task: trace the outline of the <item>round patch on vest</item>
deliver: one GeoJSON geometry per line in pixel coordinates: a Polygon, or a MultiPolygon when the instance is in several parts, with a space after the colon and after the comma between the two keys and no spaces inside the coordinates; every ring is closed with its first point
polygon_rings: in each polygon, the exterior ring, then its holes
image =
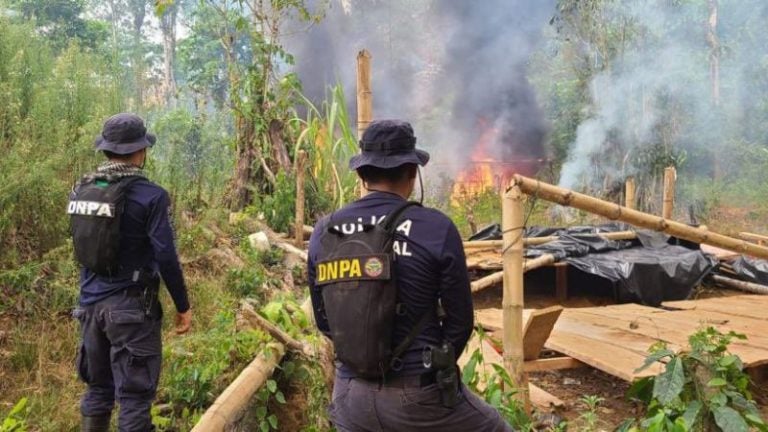
{"type": "Polygon", "coordinates": [[[365,274],[369,277],[374,278],[379,277],[383,272],[383,265],[382,261],[378,258],[373,257],[366,260],[364,267],[365,274]]]}

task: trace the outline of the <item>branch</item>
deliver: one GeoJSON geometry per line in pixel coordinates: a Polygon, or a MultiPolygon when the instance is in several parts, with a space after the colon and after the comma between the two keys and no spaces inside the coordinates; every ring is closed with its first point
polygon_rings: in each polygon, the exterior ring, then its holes
{"type": "Polygon", "coordinates": [[[277,340],[282,343],[288,348],[293,351],[303,355],[309,358],[314,358],[316,354],[310,345],[306,343],[298,341],[289,335],[284,331],[267,320],[257,313],[250,304],[242,300],[241,305],[241,311],[245,319],[254,327],[260,328],[264,330],[277,340]]]}

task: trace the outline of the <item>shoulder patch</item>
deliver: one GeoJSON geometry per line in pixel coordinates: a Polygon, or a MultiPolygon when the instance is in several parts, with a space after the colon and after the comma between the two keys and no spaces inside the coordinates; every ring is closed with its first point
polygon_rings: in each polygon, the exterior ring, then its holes
{"type": "Polygon", "coordinates": [[[334,283],[361,280],[389,280],[391,264],[389,255],[384,254],[377,254],[373,255],[368,255],[344,257],[340,257],[322,261],[316,264],[316,286],[334,283]]]}

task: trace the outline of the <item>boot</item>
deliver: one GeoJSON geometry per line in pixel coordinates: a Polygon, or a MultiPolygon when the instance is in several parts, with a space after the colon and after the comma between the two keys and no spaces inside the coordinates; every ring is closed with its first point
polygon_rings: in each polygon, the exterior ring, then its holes
{"type": "Polygon", "coordinates": [[[110,420],[111,415],[105,415],[101,416],[81,416],[81,432],[109,432],[110,420]]]}

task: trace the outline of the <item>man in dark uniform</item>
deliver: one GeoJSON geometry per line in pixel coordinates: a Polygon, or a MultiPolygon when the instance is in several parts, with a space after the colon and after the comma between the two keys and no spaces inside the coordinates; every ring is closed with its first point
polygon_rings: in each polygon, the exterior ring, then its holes
{"type": "MultiPolygon", "coordinates": [[[[338,362],[330,412],[331,420],[339,431],[511,431],[496,410],[481,400],[462,385],[459,389],[458,404],[452,407],[443,406],[433,369],[425,367],[422,354],[427,346],[436,346],[446,341],[453,344],[456,359],[464,349],[473,328],[473,306],[462,241],[456,227],[449,218],[437,210],[417,206],[408,208],[399,219],[394,245],[398,301],[404,305],[406,313],[395,321],[393,345],[398,345],[429,309],[434,309],[439,298],[445,313],[442,323],[434,313],[410,346],[401,356],[402,366],[387,373],[385,378],[369,380],[357,377],[346,364],[338,362]]],[[[350,168],[356,170],[369,194],[334,213],[333,220],[338,231],[348,233],[361,223],[375,224],[403,203],[413,193],[418,167],[428,163],[429,154],[415,148],[416,139],[410,124],[395,120],[371,122],[360,143],[361,153],[350,159],[350,168]]],[[[315,230],[310,241],[308,262],[310,290],[317,326],[326,336],[331,337],[322,294],[322,287],[317,285],[315,266],[321,249],[321,230],[315,230]]],[[[317,226],[326,226],[326,219],[318,222],[317,226]]]]}
{"type": "MultiPolygon", "coordinates": [[[[160,275],[164,281],[176,307],[176,334],[186,333],[191,325],[191,312],[184,280],[174,243],[174,235],[170,219],[170,202],[168,192],[146,179],[142,171],[146,158],[146,149],[155,143],[155,137],[148,133],[141,118],[132,114],[120,113],[105,121],[102,133],[96,140],[96,149],[103,151],[109,160],[99,166],[96,172],[86,175],[85,179],[137,177],[125,190],[123,210],[120,221],[120,240],[117,261],[119,270],[109,277],[101,276],[84,267],[81,272],[79,306],[73,313],[81,324],[82,339],[77,360],[77,372],[88,387],[81,401],[82,431],[107,431],[115,401],[120,405],[118,425],[120,431],[152,431],[150,408],[156,393],[161,366],[161,323],[162,313],[157,297],[160,275]]],[[[81,182],[72,192],[72,199],[76,199],[81,182]]]]}

